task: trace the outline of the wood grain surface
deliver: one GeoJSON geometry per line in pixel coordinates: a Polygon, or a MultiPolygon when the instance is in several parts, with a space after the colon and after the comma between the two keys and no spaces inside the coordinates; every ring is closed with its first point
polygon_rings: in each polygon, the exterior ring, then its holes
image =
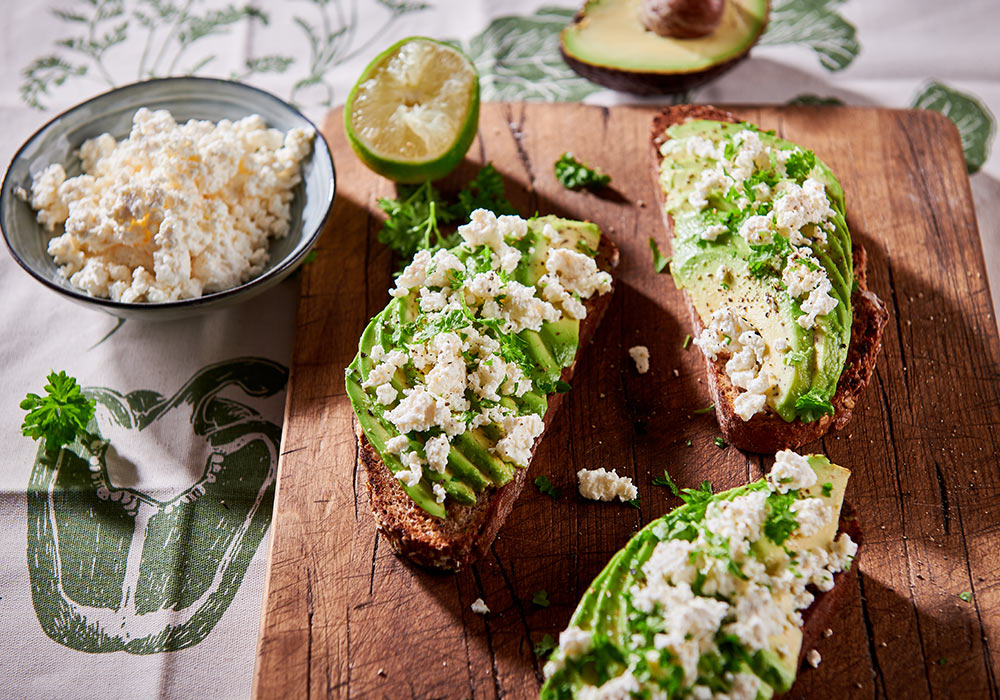
{"type": "MultiPolygon", "coordinates": [[[[337,161],[337,202],[313,263],[303,268],[254,690],[255,697],[526,698],[537,695],[542,665],[531,649],[546,634],[559,635],[589,581],[640,526],[680,503],[651,480],[666,467],[682,487],[708,479],[720,490],[758,478],[771,462],[712,443],[719,432],[713,416],[692,413],[708,404],[697,348],[681,349],[688,330],[684,304],[668,276],[654,273],[647,239],[667,243],[655,200],[647,142],[652,109],[530,104],[488,104],[483,107],[478,138],[459,170],[443,185],[456,187],[489,160],[504,174],[511,199],[526,216],[538,212],[596,221],[622,252],[613,303],[592,345],[583,349],[572,392],[538,450],[529,475],[546,474],[563,493],[556,501],[528,485],[486,559],[458,575],[431,574],[400,561],[375,533],[342,376],[366,322],[386,304],[395,261],[375,237],[382,221],[375,198],[393,195],[393,186],[364,168],[346,145],[339,111],[330,115],[324,132],[337,161]],[[584,501],[575,491],[576,470],[609,467],[634,478],[642,508],[584,501]],[[566,149],[613,175],[613,189],[599,195],[564,190],[553,177],[552,164],[566,149]],[[651,371],[639,377],[626,353],[636,343],[650,347],[651,371]],[[530,602],[535,591],[546,590],[552,605],[542,608],[530,602]],[[481,596],[493,612],[481,617],[469,608],[481,596]]],[[[735,113],[815,150],[837,172],[846,193],[849,228],[869,252],[869,284],[892,312],[875,378],[846,429],[808,447],[853,470],[848,492],[866,533],[859,574],[821,644],[822,665],[801,670],[791,698],[997,698],[1000,660],[1000,348],[958,133],[947,119],[935,113],[857,108],[735,107],[735,113]]]]}

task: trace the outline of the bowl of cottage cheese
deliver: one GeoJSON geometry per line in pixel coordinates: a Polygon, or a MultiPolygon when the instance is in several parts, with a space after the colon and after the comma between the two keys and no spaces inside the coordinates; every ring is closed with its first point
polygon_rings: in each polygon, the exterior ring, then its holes
{"type": "Polygon", "coordinates": [[[138,83],[108,92],[68,110],[37,131],[14,156],[0,191],[0,227],[12,256],[32,277],[66,297],[123,318],[173,319],[246,300],[283,280],[301,264],[319,236],[332,206],[336,176],[327,144],[309,120],[281,99],[253,87],[229,81],[199,78],[169,78],[138,83]]]}

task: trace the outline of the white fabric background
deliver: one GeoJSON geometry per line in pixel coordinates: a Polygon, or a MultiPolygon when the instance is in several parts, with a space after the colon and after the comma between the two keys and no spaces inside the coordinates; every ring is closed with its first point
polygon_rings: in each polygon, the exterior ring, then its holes
{"type": "MultiPolygon", "coordinates": [[[[106,341],[95,346],[117,323],[112,317],[74,305],[41,287],[20,270],[8,255],[0,255],[3,333],[0,342],[0,432],[5,438],[7,462],[0,475],[0,558],[0,614],[6,622],[0,632],[0,654],[6,659],[0,677],[0,697],[246,697],[249,692],[264,578],[265,544],[260,547],[232,605],[205,641],[181,651],[141,657],[125,653],[85,654],[60,646],[46,637],[35,618],[27,585],[25,490],[37,446],[19,433],[22,412],[16,406],[27,391],[38,391],[49,368],[64,369],[86,385],[106,386],[125,392],[141,388],[171,394],[198,369],[215,362],[243,356],[266,357],[288,366],[298,285],[294,278],[245,306],[187,321],[159,324],[130,321],[106,341]]],[[[853,0],[842,5],[831,3],[857,30],[861,53],[844,71],[828,72],[806,46],[760,46],[751,60],[692,96],[702,102],[783,102],[803,93],[840,97],[846,103],[906,107],[930,79],[974,95],[995,114],[1000,113],[1000,4],[993,0],[964,0],[945,4],[924,0],[853,0]]],[[[390,11],[374,0],[334,0],[324,7],[311,0],[254,3],[269,15],[269,23],[240,21],[192,45],[175,67],[181,73],[209,54],[219,55],[198,74],[228,77],[250,58],[279,53],[296,59],[284,73],[251,75],[248,81],[287,99],[295,82],[307,75],[312,56],[296,15],[322,28],[323,12],[334,19],[338,8],[358,16],[344,61],[320,71],[322,81],[299,90],[294,96],[307,115],[320,124],[329,104],[341,104],[363,66],[379,51],[400,38],[415,34],[466,40],[482,31],[495,16],[532,14],[540,5],[573,4],[525,0],[495,3],[484,0],[429,0],[430,8],[404,15],[385,26],[390,11]]],[[[7,162],[21,143],[54,114],[109,87],[107,81],[90,75],[53,86],[42,111],[27,107],[19,94],[23,71],[33,58],[53,51],[55,41],[74,28],[52,15],[52,8],[82,12],[89,0],[4,1],[5,21],[0,28],[0,157],[7,162]]],[[[994,138],[993,156],[971,180],[996,304],[1000,270],[1000,159],[994,138]]],[[[107,52],[104,66],[117,85],[135,81],[145,36],[133,25],[128,39],[107,52]]],[[[252,404],[280,425],[283,395],[252,404]]],[[[604,90],[589,95],[585,101],[605,104],[636,101],[604,90]]],[[[163,465],[159,478],[181,482],[187,477],[184,467],[163,465]]],[[[155,443],[150,443],[144,473],[157,469],[155,443]]],[[[192,2],[198,11],[226,6],[223,2],[192,2]]],[[[141,1],[128,0],[127,11],[141,1]]]]}

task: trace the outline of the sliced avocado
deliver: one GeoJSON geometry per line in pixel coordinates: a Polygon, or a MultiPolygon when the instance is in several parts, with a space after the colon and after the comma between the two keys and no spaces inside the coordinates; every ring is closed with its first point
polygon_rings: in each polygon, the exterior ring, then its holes
{"type": "MultiPolygon", "coordinates": [[[[664,684],[659,688],[642,687],[640,694],[644,697],[668,687],[680,691],[680,670],[668,655],[660,655],[642,614],[631,605],[631,589],[645,579],[642,568],[652,555],[657,543],[671,539],[693,539],[705,513],[707,502],[729,500],[758,490],[768,490],[769,503],[786,502],[787,497],[769,491],[765,480],[709,496],[687,497],[687,503],[645,526],[609,562],[587,588],[568,625],[591,633],[591,648],[574,657],[567,657],[561,649],[555,651],[540,693],[542,700],[577,696],[583,685],[598,686],[621,674],[629,664],[636,664],[641,671],[633,674],[643,683],[655,683],[658,678],[664,684]]],[[[789,554],[811,548],[828,546],[835,536],[849,471],[831,463],[822,455],[807,457],[818,478],[815,485],[798,493],[797,498],[820,498],[833,508],[833,518],[825,527],[807,538],[794,533],[780,545],[763,537],[752,545],[753,554],[772,571],[789,565],[789,554]]],[[[757,698],[766,698],[789,691],[795,680],[802,641],[802,629],[792,626],[785,634],[770,638],[767,646],[751,656],[748,664],[745,649],[734,650],[730,659],[721,645],[717,653],[724,655],[718,671],[720,677],[702,679],[706,683],[720,682],[734,665],[740,670],[756,675],[761,681],[757,698]]],[[[789,612],[795,609],[795,602],[787,597],[775,601],[789,612]]],[[[699,666],[700,674],[713,673],[713,667],[699,666]]]]}
{"type": "Polygon", "coordinates": [[[641,19],[640,0],[588,0],[572,22],[561,34],[560,48],[565,61],[576,72],[589,80],[613,89],[642,94],[658,94],[688,90],[725,72],[745,58],[764,30],[768,15],[768,0],[728,0],[718,25],[709,35],[698,38],[679,39],[661,36],[645,27],[641,19]]]}
{"type": "MultiPolygon", "coordinates": [[[[726,305],[734,309],[760,333],[769,349],[761,368],[777,380],[777,391],[768,397],[768,406],[785,420],[813,420],[831,409],[830,404],[846,360],[852,320],[851,293],[853,278],[850,236],[843,218],[843,192],[829,168],[818,159],[809,174],[824,184],[835,215],[830,219],[834,231],[828,231],[826,244],[812,239],[810,248],[828,275],[837,305],[831,313],[818,317],[813,329],[805,330],[798,323],[802,300],[790,298],[777,275],[750,270],[756,254],[742,237],[733,232],[722,233],[713,240],[702,240],[700,233],[717,217],[736,216],[737,223],[745,216],[734,197],[727,200],[722,192],[711,193],[707,210],[696,210],[687,200],[706,167],[715,167],[714,159],[693,155],[686,149],[666,150],[660,169],[660,183],[666,195],[666,210],[673,216],[675,233],[671,270],[677,287],[686,289],[703,323],[708,324],[713,312],[726,305]],[[718,271],[728,271],[731,276],[721,281],[718,271]]],[[[668,129],[671,140],[697,136],[719,145],[749,125],[695,120],[668,129]]],[[[757,131],[763,143],[774,151],[794,149],[798,146],[767,132],[757,131]]]]}

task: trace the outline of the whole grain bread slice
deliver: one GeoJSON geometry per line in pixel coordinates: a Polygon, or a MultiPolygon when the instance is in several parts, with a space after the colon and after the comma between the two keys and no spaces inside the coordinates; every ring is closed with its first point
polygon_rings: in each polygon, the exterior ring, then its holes
{"type": "MultiPolygon", "coordinates": [[[[782,449],[793,449],[819,439],[831,430],[839,430],[848,423],[860,397],[871,378],[880,349],[883,328],[889,317],[884,303],[868,289],[866,277],[867,255],[861,244],[853,241],[853,263],[856,289],[852,295],[853,320],[847,358],[832,401],[834,413],[809,423],[797,419],[788,423],[774,412],[762,412],[745,421],[734,412],[734,400],[739,393],[725,372],[725,360],[720,358],[713,362],[705,357],[708,386],[720,427],[727,442],[743,450],[758,453],[773,453],[782,449]]],[[[665,110],[654,117],[651,132],[652,161],[655,180],[659,183],[660,148],[668,138],[665,132],[668,127],[694,120],[712,120],[733,123],[741,121],[731,113],[711,106],[679,105],[665,110]]],[[[685,290],[684,295],[689,310],[694,336],[698,335],[705,326],[685,290]]],[[[673,219],[663,208],[665,194],[658,184],[657,191],[668,232],[673,233],[673,219]]]]}
{"type": "MultiPolygon", "coordinates": [[[[447,518],[442,520],[431,515],[418,506],[406,493],[366,438],[355,419],[355,429],[359,442],[359,463],[364,467],[370,504],[378,529],[395,551],[426,567],[456,571],[472,563],[488,549],[524,486],[528,469],[517,469],[513,479],[502,487],[484,489],[474,505],[449,504],[447,518]]],[[[561,380],[569,382],[583,349],[590,341],[611,301],[612,293],[586,299],[587,316],[581,321],[579,350],[573,364],[563,370],[561,380]]],[[[599,269],[612,273],[618,262],[618,249],[606,236],[602,234],[596,258],[599,269]]],[[[549,397],[543,421],[547,429],[558,410],[565,394],[558,393],[549,397]]],[[[535,442],[535,449],[541,440],[541,435],[535,442]]]]}

